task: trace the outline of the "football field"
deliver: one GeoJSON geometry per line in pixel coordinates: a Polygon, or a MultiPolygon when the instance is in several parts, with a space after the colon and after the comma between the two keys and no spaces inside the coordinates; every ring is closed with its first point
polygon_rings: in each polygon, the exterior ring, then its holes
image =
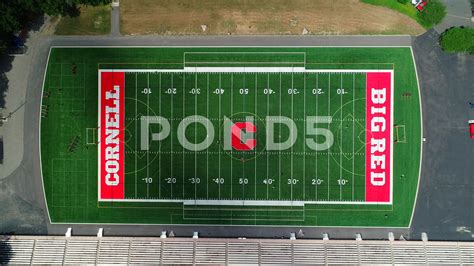
{"type": "Polygon", "coordinates": [[[42,156],[43,176],[50,215],[55,222],[156,223],[177,224],[332,225],[405,226],[410,220],[418,183],[420,147],[419,103],[416,76],[409,48],[298,48],[229,48],[225,49],[199,48],[130,48],[124,49],[76,48],[76,55],[66,53],[69,48],[52,48],[45,83],[43,105],[48,105],[47,115],[42,116],[42,156]],[[54,138],[63,144],[63,148],[43,145],[54,138]],[[144,51],[143,57],[136,57],[136,52],[144,51]]]}

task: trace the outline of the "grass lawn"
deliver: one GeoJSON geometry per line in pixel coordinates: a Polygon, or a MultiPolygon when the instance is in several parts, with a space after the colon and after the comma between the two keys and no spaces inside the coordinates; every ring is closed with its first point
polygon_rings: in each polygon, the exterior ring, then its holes
{"type": "Polygon", "coordinates": [[[260,34],[300,35],[305,27],[310,34],[323,35],[354,34],[407,34],[416,35],[421,33],[425,30],[413,20],[398,12],[388,9],[362,3],[358,0],[336,0],[332,1],[314,0],[295,0],[291,1],[277,0],[246,1],[206,0],[195,1],[181,0],[169,1],[165,0],[122,0],[120,4],[121,30],[122,34],[167,34],[171,35],[202,34],[218,35],[233,34],[245,35],[260,34]],[[203,32],[201,25],[207,25],[207,30],[203,32]]]}
{"type": "MultiPolygon", "coordinates": [[[[421,132],[420,110],[415,70],[410,48],[259,48],[52,48],[45,80],[43,104],[46,109],[41,120],[41,151],[43,179],[50,218],[55,223],[114,223],[260,225],[348,226],[387,226],[408,227],[414,206],[419,175],[421,132]],[[252,60],[251,52],[265,54],[269,60],[278,60],[279,56],[268,57],[268,53],[305,53],[305,64],[307,69],[394,69],[394,124],[403,128],[403,140],[393,145],[393,205],[307,204],[303,206],[216,206],[186,205],[174,202],[98,202],[98,145],[94,142],[98,121],[98,69],[122,68],[133,69],[183,69],[185,52],[187,60],[203,62],[206,58],[189,57],[189,52],[211,52],[230,57],[233,52],[243,53],[246,60],[252,60]]],[[[223,113],[230,115],[247,111],[261,115],[281,113],[297,119],[297,126],[301,127],[305,110],[324,115],[326,111],[341,123],[346,119],[363,119],[363,103],[354,105],[352,100],[337,94],[338,88],[364,87],[364,76],[329,75],[325,73],[294,77],[290,72],[277,77],[266,75],[237,74],[233,76],[205,75],[164,75],[126,74],[125,107],[127,111],[125,119],[130,126],[125,132],[127,146],[133,145],[134,114],[157,113],[179,119],[196,112],[212,118],[220,118],[218,106],[221,101],[223,113]],[[275,88],[275,96],[282,97],[281,102],[268,99],[264,93],[252,95],[251,88],[265,90],[265,81],[275,88]],[[319,79],[323,90],[332,90],[319,99],[310,93],[319,79]],[[221,96],[211,93],[211,88],[221,85],[228,92],[221,96]],[[298,96],[288,96],[288,89],[295,85],[303,89],[298,96]],[[234,84],[238,88],[249,87],[249,96],[237,89],[234,94],[227,94],[234,84]],[[184,93],[200,87],[200,95],[184,93]],[[153,94],[142,94],[143,87],[149,87],[153,94]],[[166,94],[167,89],[176,88],[177,93],[166,94]],[[152,110],[142,103],[152,103],[152,110]]],[[[280,191],[283,197],[316,199],[322,197],[337,199],[354,196],[354,200],[363,199],[362,187],[342,191],[337,181],[339,175],[334,175],[330,185],[323,191],[316,191],[310,179],[302,179],[306,173],[299,172],[318,161],[328,163],[328,167],[318,168],[323,176],[328,168],[345,172],[338,164],[347,169],[352,166],[350,156],[328,158],[329,153],[304,156],[304,142],[296,142],[295,150],[287,151],[281,163],[277,163],[274,154],[262,154],[273,161],[268,163],[260,158],[249,162],[254,168],[242,170],[236,167],[243,160],[233,160],[226,154],[223,178],[229,178],[223,184],[234,183],[233,192],[221,187],[221,193],[238,193],[248,199],[248,191],[254,196],[281,199],[274,192],[280,191]],[[264,181],[265,174],[276,170],[281,164],[285,179],[260,188],[244,188],[247,182],[239,174],[256,174],[264,181]],[[288,162],[295,158],[294,170],[300,174],[300,181],[288,187],[288,162]],[[237,176],[231,176],[231,167],[235,167],[237,176]],[[298,185],[306,183],[306,190],[298,185]]],[[[166,140],[158,147],[154,146],[149,159],[161,154],[160,164],[137,172],[133,169],[138,164],[124,165],[132,173],[125,178],[136,182],[126,184],[129,190],[126,194],[142,198],[171,195],[171,189],[188,198],[219,192],[219,186],[209,181],[209,189],[202,187],[197,190],[197,180],[182,179],[184,171],[209,171],[203,166],[208,165],[213,178],[218,178],[217,157],[210,157],[207,164],[206,155],[186,154],[177,143],[172,150],[180,153],[173,157],[165,148],[175,145],[166,140]],[[156,170],[163,174],[173,171],[179,175],[179,182],[162,178],[156,170]],[[140,182],[147,169],[154,182],[140,182]],[[181,185],[174,188],[169,182],[181,185]]],[[[135,149],[129,147],[128,162],[148,160],[142,155],[134,156],[135,149]]],[[[333,131],[343,128],[356,132],[362,131],[351,123],[335,125],[333,131]]],[[[205,135],[190,128],[189,138],[205,135]]],[[[351,138],[347,138],[347,142],[336,146],[352,147],[351,138]]],[[[218,146],[210,146],[213,156],[220,150],[218,146]]],[[[335,143],[341,142],[341,135],[335,134],[335,143]]],[[[283,174],[278,170],[273,176],[283,174]]],[[[365,94],[356,94],[363,98],[365,94]]]]}
{"type": "Polygon", "coordinates": [[[55,35],[102,35],[110,33],[110,5],[105,6],[79,6],[80,13],[79,16],[73,17],[66,16],[62,17],[56,28],[55,35]]]}

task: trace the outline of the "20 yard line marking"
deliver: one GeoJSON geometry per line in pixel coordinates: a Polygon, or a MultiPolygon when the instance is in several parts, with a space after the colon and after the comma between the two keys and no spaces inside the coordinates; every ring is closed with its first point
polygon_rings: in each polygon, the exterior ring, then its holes
{"type": "MultiPolygon", "coordinates": [[[[171,140],[171,152],[170,165],[171,181],[170,198],[173,198],[173,182],[172,182],[174,177],[173,172],[173,144],[174,146],[173,139],[173,134],[170,134],[171,140]]],[[[169,94],[171,95],[171,128],[173,131],[173,115],[174,115],[173,111],[174,107],[173,94],[169,94]]],[[[171,90],[173,90],[173,73],[171,73],[171,90]]]]}
{"type": "MultiPolygon", "coordinates": [[[[291,146],[290,165],[291,172],[290,193],[290,199],[293,200],[293,178],[294,180],[293,173],[293,145],[291,146]]],[[[291,87],[292,91],[291,96],[291,118],[293,121],[294,103],[294,72],[291,72],[291,87]]]]}
{"type": "MultiPolygon", "coordinates": [[[[315,159],[315,172],[316,178],[315,176],[316,181],[315,188],[315,199],[317,202],[318,196],[318,187],[317,180],[319,179],[318,170],[318,157],[316,154],[315,159]]],[[[316,73],[316,91],[320,90],[319,89],[319,73],[316,73]]],[[[316,116],[318,116],[318,110],[319,94],[316,94],[316,116]]]]}

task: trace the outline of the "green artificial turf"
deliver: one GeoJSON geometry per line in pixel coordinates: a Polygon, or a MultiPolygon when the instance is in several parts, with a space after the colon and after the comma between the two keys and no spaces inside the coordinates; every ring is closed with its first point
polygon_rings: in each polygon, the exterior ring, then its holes
{"type": "MultiPolygon", "coordinates": [[[[419,173],[421,133],[420,111],[415,70],[410,48],[326,48],[52,48],[45,80],[43,104],[48,109],[41,121],[41,147],[43,179],[51,222],[73,223],[225,224],[264,225],[347,226],[385,226],[408,227],[414,205],[419,173]],[[405,126],[404,141],[394,144],[394,180],[393,205],[361,205],[307,204],[303,207],[263,206],[184,206],[180,203],[122,202],[98,202],[97,145],[93,144],[97,128],[98,92],[98,69],[180,69],[186,66],[215,66],[216,61],[233,66],[251,65],[256,66],[303,66],[314,69],[393,69],[395,78],[394,111],[394,125],[405,126]],[[209,57],[210,52],[220,54],[209,57]]],[[[126,87],[126,193],[127,198],[172,199],[258,199],[281,200],[344,200],[355,201],[364,199],[364,156],[354,152],[362,147],[359,137],[364,129],[353,121],[363,121],[365,112],[365,74],[290,74],[241,73],[231,74],[163,74],[127,73],[125,77],[126,87]],[[162,142],[152,142],[149,154],[138,151],[135,129],[140,116],[153,114],[171,118],[171,112],[174,118],[171,132],[176,134],[177,123],[184,117],[197,114],[210,118],[216,131],[216,139],[221,138],[222,115],[242,120],[246,114],[256,114],[258,124],[263,122],[266,115],[284,115],[294,119],[298,129],[298,140],[291,149],[280,153],[263,151],[264,136],[257,134],[257,152],[235,153],[223,152],[219,143],[213,143],[206,152],[198,153],[186,152],[183,147],[169,137],[162,142]],[[330,115],[335,119],[329,127],[334,133],[335,143],[328,153],[309,151],[304,144],[304,118],[309,115],[330,115]],[[312,93],[317,85],[327,93],[317,96],[312,93]],[[298,95],[288,94],[288,88],[301,88],[298,95]],[[341,85],[350,92],[346,95],[336,94],[341,85]],[[274,88],[274,94],[267,95],[261,90],[267,87],[274,88]],[[226,88],[223,95],[212,93],[219,87],[226,88]],[[175,95],[166,94],[166,88],[177,88],[175,95]],[[151,94],[140,93],[144,88],[151,88],[151,94]],[[341,176],[348,181],[343,187],[340,183],[341,176]],[[200,88],[200,94],[191,93],[193,88],[200,88]],[[248,88],[248,94],[241,94],[241,88],[248,88]],[[314,185],[318,178],[322,180],[321,185],[314,185]],[[341,146],[345,155],[337,153],[341,146]]],[[[192,125],[186,133],[189,139],[203,140],[204,128],[192,125]]],[[[289,133],[277,128],[278,134],[284,136],[289,133]]]]}

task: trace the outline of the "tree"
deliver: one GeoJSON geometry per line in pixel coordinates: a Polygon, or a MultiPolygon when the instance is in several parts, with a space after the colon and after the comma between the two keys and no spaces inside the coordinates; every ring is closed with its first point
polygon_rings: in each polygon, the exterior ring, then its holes
{"type": "Polygon", "coordinates": [[[474,55],[474,28],[457,27],[453,27],[445,31],[440,37],[439,41],[440,45],[444,51],[451,52],[467,52],[474,55]]]}
{"type": "Polygon", "coordinates": [[[427,1],[427,5],[425,6],[423,11],[418,13],[418,17],[421,24],[427,28],[429,28],[441,22],[445,16],[446,14],[446,7],[438,0],[430,0],[432,1],[427,1]]]}

